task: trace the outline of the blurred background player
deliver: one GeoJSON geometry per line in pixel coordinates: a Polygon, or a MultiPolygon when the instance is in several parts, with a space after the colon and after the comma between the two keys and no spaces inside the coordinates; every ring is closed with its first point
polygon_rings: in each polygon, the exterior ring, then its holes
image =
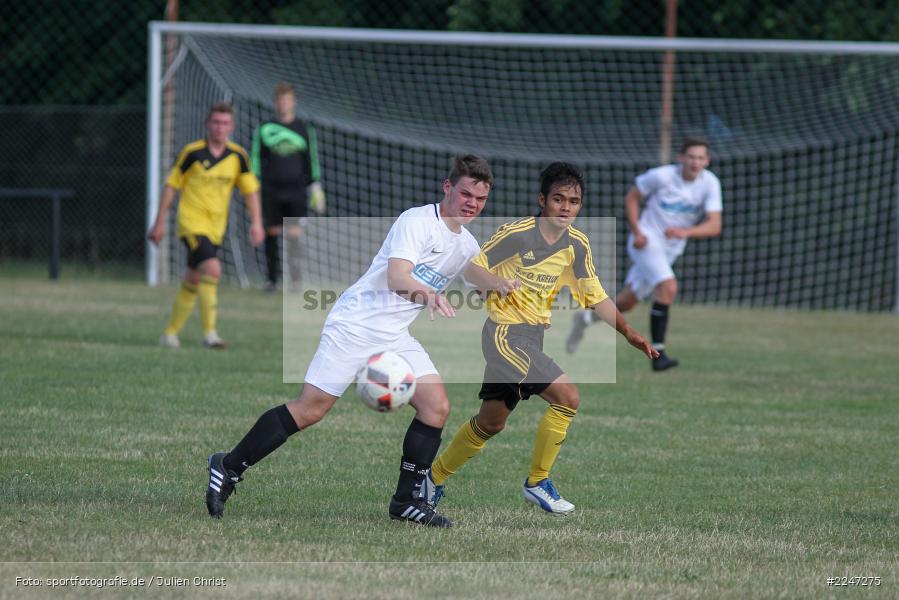
{"type": "Polygon", "coordinates": [[[486,304],[488,316],[482,331],[482,349],[487,363],[479,396],[482,402],[478,413],[462,426],[423,479],[422,498],[434,509],[442,495],[445,481],[482,450],[488,440],[503,429],[508,418],[519,402],[533,395],[540,395],[549,405],[538,425],[529,474],[523,486],[524,498],[552,514],[568,514],[575,506],[560,496],[549,475],[579,405],[579,391],[575,384],[543,350],[544,331],[550,324],[552,304],[561,288],[567,286],[576,300],[618,331],[633,346],[651,358],[658,355],[646,340],[630,326],[605,293],[594,270],[591,247],[585,234],[571,226],[582,206],[584,185],[582,173],[569,163],[555,162],[542,171],[538,199],[540,215],[518,220],[500,227],[465,272],[465,279],[480,289],[490,291],[486,304]]]}
{"type": "MultiPolygon", "coordinates": [[[[652,360],[652,370],[661,371],[678,366],[678,361],[665,353],[665,339],[669,316],[669,308],[676,298],[677,280],[671,266],[683,252],[688,238],[708,238],[720,236],[722,226],[722,196],[719,178],[706,168],[710,161],[709,143],[704,139],[690,137],[682,143],[678,156],[678,163],[650,169],[639,176],[625,198],[626,215],[630,232],[627,242],[627,250],[633,264],[627,274],[624,287],[614,300],[620,312],[626,312],[654,292],[655,299],[650,312],[650,326],[653,345],[659,352],[659,357],[652,360]],[[648,202],[641,214],[640,203],[645,197],[648,202]]],[[[565,342],[568,353],[575,353],[587,326],[599,318],[592,312],[575,313],[571,332],[565,342]]]]}
{"type": "Polygon", "coordinates": [[[228,139],[234,128],[231,104],[218,102],[211,109],[206,120],[207,137],[186,145],[182,150],[165,184],[155,222],[147,237],[157,246],[163,238],[168,212],[179,190],[181,191],[177,214],[177,235],[188,249],[187,269],[173,306],[171,318],[159,341],[163,346],[180,347],[178,334],[189,317],[199,295],[205,347],[222,349],[228,346],[217,333],[217,290],[221,269],[218,253],[228,222],[228,213],[232,191],[236,185],[244,197],[251,220],[249,231],[251,242],[255,247],[263,241],[264,233],[261,222],[257,179],[251,171],[247,153],[242,147],[228,139]]]}
{"type": "Polygon", "coordinates": [[[424,308],[450,318],[456,313],[442,291],[464,270],[480,250],[477,240],[464,228],[482,212],[494,180],[487,161],[474,155],[455,156],[451,172],[443,184],[444,197],[440,203],[414,207],[402,213],[391,227],[381,247],[365,274],[343,293],[326,318],[318,347],[305,375],[303,387],[297,399],[266,411],[231,451],[215,453],[208,460],[209,479],[205,495],[209,515],[221,518],[225,504],[245,471],[281,446],[290,436],[321,421],[354,380],[355,376],[375,350],[392,350],[408,361],[416,377],[416,390],[411,402],[416,411],[404,437],[397,485],[388,507],[389,518],[435,527],[451,527],[451,520],[437,513],[420,498],[421,482],[440,446],[442,431],[449,413],[449,400],[440,375],[423,347],[407,330],[424,308]]]}
{"type": "Polygon", "coordinates": [[[320,215],[325,211],[325,197],[321,185],[315,128],[295,117],[296,102],[294,89],[288,83],[279,83],[274,90],[275,119],[261,123],[254,132],[252,143],[252,166],[261,183],[262,211],[266,230],[265,249],[267,270],[266,291],[276,291],[281,267],[278,239],[282,231],[282,225],[287,218],[285,248],[291,289],[298,292],[300,284],[300,240],[308,207],[320,215]]]}

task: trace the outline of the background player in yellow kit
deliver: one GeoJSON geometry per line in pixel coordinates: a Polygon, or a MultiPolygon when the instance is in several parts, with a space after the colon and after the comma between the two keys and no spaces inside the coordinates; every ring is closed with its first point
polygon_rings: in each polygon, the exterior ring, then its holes
{"type": "Polygon", "coordinates": [[[217,289],[222,267],[217,255],[227,226],[231,195],[235,184],[245,199],[251,221],[249,231],[251,243],[257,247],[264,239],[259,202],[259,182],[252,172],[246,150],[228,139],[234,128],[231,104],[217,103],[211,109],[206,121],[207,137],[186,145],[182,150],[166,182],[155,222],[147,237],[157,246],[163,238],[168,212],[179,190],[181,194],[177,215],[177,235],[188,248],[187,270],[174,303],[171,318],[159,341],[163,346],[180,347],[178,334],[190,315],[199,295],[205,347],[222,349],[227,346],[216,331],[217,309],[217,289]]]}

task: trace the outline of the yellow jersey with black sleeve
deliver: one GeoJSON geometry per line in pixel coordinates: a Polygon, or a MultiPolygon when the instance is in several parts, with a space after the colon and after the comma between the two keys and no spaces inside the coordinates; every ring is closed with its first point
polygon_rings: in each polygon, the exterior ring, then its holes
{"type": "Polygon", "coordinates": [[[182,150],[166,182],[170,187],[181,191],[177,216],[177,236],[182,237],[202,235],[208,237],[213,244],[220,245],[227,226],[231,195],[235,184],[244,197],[259,190],[259,181],[251,170],[247,152],[238,144],[228,141],[220,157],[213,156],[208,147],[207,141],[203,139],[187,144],[182,150]]]}
{"type": "Polygon", "coordinates": [[[486,306],[490,319],[500,325],[515,324],[549,325],[552,305],[562,287],[569,287],[573,296],[582,307],[590,307],[608,298],[599,281],[594,268],[590,244],[585,234],[570,225],[555,243],[548,243],[539,229],[536,217],[528,217],[502,225],[482,248],[480,253],[472,262],[505,279],[518,279],[522,286],[502,299],[495,292],[488,295],[486,306]]]}

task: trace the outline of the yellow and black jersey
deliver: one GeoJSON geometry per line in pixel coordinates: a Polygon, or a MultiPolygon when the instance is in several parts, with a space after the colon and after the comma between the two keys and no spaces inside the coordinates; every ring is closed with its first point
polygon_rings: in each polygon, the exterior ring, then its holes
{"type": "Polygon", "coordinates": [[[235,185],[245,197],[259,190],[259,182],[252,172],[246,151],[239,144],[228,141],[223,153],[218,157],[212,156],[205,139],[190,143],[183,148],[166,182],[171,187],[181,191],[177,221],[177,236],[202,235],[208,237],[213,244],[220,245],[227,226],[227,219],[232,191],[235,185]]]}
{"type": "Polygon", "coordinates": [[[505,279],[519,279],[521,287],[502,299],[495,293],[490,294],[487,301],[487,309],[491,319],[499,324],[549,325],[553,301],[563,286],[568,286],[573,296],[583,307],[590,307],[608,298],[595,273],[590,244],[585,234],[569,226],[557,242],[549,245],[540,231],[535,217],[528,217],[501,226],[482,248],[481,252],[472,262],[505,279]]]}

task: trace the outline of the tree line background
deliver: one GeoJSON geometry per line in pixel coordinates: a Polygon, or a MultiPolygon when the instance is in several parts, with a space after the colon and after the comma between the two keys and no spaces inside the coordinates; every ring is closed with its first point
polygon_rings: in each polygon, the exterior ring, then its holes
{"type": "MultiPolygon", "coordinates": [[[[0,105],[45,104],[106,105],[114,104],[143,105],[146,95],[146,22],[165,18],[165,0],[97,2],[93,0],[36,0],[29,2],[4,2],[4,17],[0,22],[0,57],[4,85],[0,87],[0,105]]],[[[178,20],[188,21],[438,30],[646,36],[664,35],[666,0],[180,0],[178,20]]],[[[679,0],[677,35],[684,37],[748,38],[853,41],[899,41],[899,1],[807,0],[792,3],[779,0],[679,0]]]]}

